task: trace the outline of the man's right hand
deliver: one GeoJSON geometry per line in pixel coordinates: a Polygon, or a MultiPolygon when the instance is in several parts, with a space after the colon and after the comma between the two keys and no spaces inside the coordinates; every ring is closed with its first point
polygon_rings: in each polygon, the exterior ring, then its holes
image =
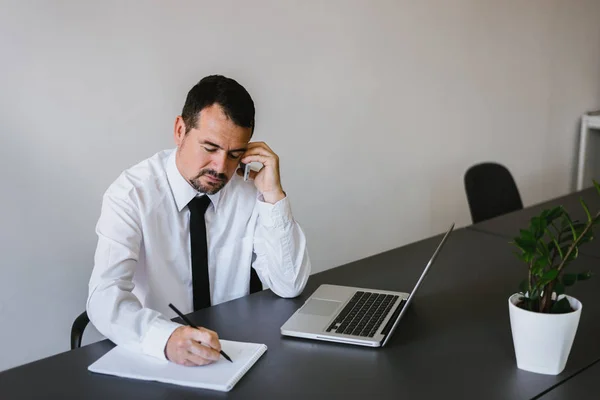
{"type": "Polygon", "coordinates": [[[220,356],[221,345],[216,332],[202,328],[197,329],[187,326],[181,326],[172,333],[165,347],[165,354],[167,359],[178,364],[188,366],[196,366],[209,364],[219,360],[220,356]]]}

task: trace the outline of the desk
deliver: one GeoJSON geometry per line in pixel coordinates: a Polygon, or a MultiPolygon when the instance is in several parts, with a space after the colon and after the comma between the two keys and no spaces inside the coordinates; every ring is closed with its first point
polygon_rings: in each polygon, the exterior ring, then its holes
{"type": "Polygon", "coordinates": [[[589,400],[597,400],[600,396],[600,390],[598,384],[600,377],[600,362],[598,362],[583,371],[559,386],[539,398],[541,400],[562,400],[566,399],[589,400]]]}
{"type": "MultiPolygon", "coordinates": [[[[581,198],[585,201],[591,213],[594,213],[600,209],[600,196],[595,188],[589,188],[582,191],[564,196],[532,206],[526,208],[518,211],[507,214],[472,225],[468,228],[476,231],[494,234],[506,238],[509,242],[515,237],[519,235],[519,229],[527,228],[531,218],[540,214],[542,210],[561,205],[565,208],[573,220],[587,221],[587,217],[583,208],[579,200],[581,198]]],[[[584,254],[593,256],[600,257],[600,239],[597,234],[596,237],[592,242],[584,244],[580,250],[580,254],[584,254]]],[[[595,227],[596,232],[600,232],[600,227],[595,227]]]]}
{"type": "Polygon", "coordinates": [[[577,178],[577,185],[576,190],[583,190],[583,182],[585,174],[585,163],[587,156],[587,146],[589,135],[592,129],[600,129],[600,115],[584,115],[582,118],[580,130],[579,153],[578,161],[577,178]]]}
{"type": "MultiPolygon", "coordinates": [[[[600,307],[597,302],[600,291],[600,278],[578,285],[576,295],[584,304],[578,332],[565,371],[559,376],[540,375],[520,370],[516,366],[509,321],[507,299],[516,289],[526,270],[504,238],[461,228],[451,235],[413,303],[387,347],[378,349],[283,337],[278,329],[321,283],[331,283],[391,290],[410,291],[441,238],[437,236],[311,276],[304,294],[296,299],[280,299],[268,290],[190,314],[192,322],[215,330],[225,339],[266,343],[269,349],[232,391],[226,394],[150,382],[142,382],[89,373],[85,368],[113,347],[107,340],[0,373],[0,399],[38,398],[135,399],[187,399],[201,395],[207,398],[324,399],[355,398],[423,399],[440,398],[481,399],[525,399],[532,398],[600,358],[600,307]]],[[[581,255],[572,265],[575,270],[591,269],[600,272],[598,259],[581,255]]]]}

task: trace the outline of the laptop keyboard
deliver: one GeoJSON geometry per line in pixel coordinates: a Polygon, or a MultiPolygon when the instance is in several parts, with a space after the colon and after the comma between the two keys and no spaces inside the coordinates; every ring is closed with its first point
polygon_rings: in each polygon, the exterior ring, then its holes
{"type": "MultiPolygon", "coordinates": [[[[334,332],[339,334],[343,334],[367,337],[373,337],[399,296],[395,295],[374,293],[370,292],[357,291],[349,302],[337,316],[331,325],[327,328],[326,332],[334,332]]],[[[403,306],[404,301],[399,305],[398,310],[403,306]]]]}

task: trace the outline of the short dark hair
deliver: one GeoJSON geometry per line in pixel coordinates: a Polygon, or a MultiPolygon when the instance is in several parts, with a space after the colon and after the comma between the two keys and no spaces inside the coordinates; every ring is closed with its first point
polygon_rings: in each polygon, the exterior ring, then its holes
{"type": "Polygon", "coordinates": [[[186,134],[196,126],[199,114],[204,108],[217,104],[222,108],[226,116],[235,124],[242,127],[251,128],[253,133],[255,122],[255,110],[254,103],[250,95],[243,86],[233,79],[218,75],[212,75],[204,78],[197,83],[188,93],[182,112],[182,118],[186,126],[186,134]]]}

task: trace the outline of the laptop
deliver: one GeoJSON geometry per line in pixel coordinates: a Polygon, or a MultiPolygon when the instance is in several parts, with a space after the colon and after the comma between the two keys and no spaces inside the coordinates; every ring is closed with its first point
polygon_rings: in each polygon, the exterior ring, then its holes
{"type": "Polygon", "coordinates": [[[388,342],[434,262],[454,227],[453,223],[440,242],[411,293],[378,290],[323,284],[316,290],[300,309],[295,312],[281,328],[281,335],[374,347],[383,347],[388,342]]]}

